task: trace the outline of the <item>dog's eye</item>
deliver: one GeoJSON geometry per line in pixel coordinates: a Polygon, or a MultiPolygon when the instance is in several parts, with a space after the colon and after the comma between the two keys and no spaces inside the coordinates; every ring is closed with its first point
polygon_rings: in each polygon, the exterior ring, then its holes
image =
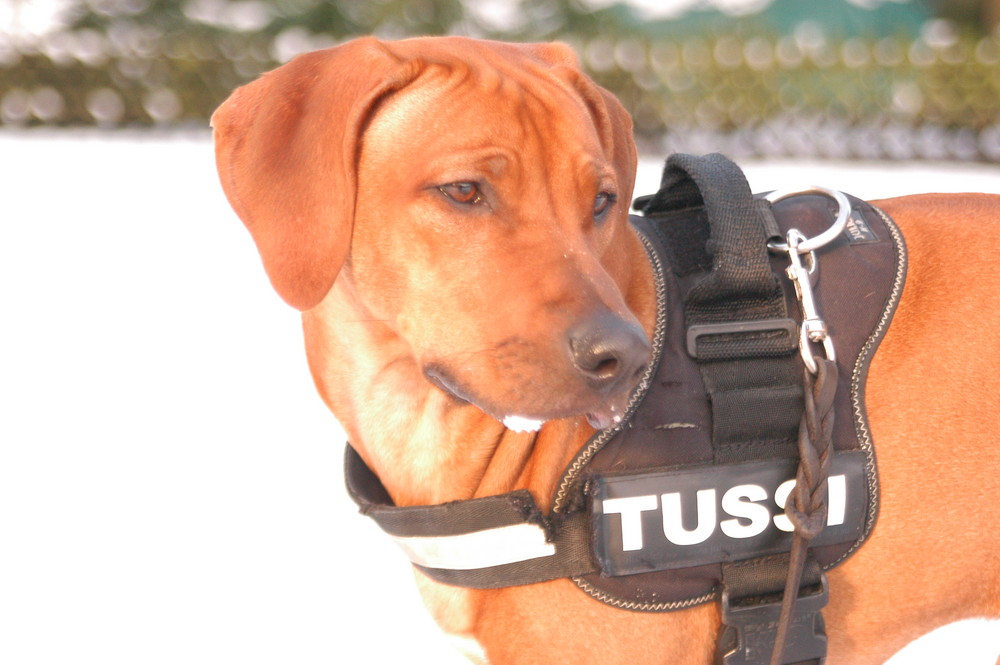
{"type": "Polygon", "coordinates": [[[440,186],[439,189],[444,195],[456,202],[461,204],[472,205],[482,202],[482,195],[478,184],[474,182],[465,182],[463,181],[440,186]]]}
{"type": "Polygon", "coordinates": [[[600,219],[616,201],[616,195],[608,192],[602,192],[595,197],[593,211],[594,219],[600,219]]]}

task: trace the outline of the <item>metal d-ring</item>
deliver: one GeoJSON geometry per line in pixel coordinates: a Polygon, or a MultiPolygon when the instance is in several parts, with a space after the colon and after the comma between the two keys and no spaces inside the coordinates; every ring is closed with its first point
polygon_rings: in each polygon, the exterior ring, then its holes
{"type": "MultiPolygon", "coordinates": [[[[846,196],[840,191],[820,186],[813,186],[804,188],[776,190],[766,195],[765,199],[772,205],[781,200],[795,196],[809,194],[820,194],[825,195],[835,200],[839,207],[836,218],[832,226],[822,233],[811,238],[804,239],[798,246],[799,253],[808,253],[825,245],[833,240],[842,233],[850,216],[851,206],[846,196]]],[[[779,241],[772,241],[767,244],[772,251],[787,252],[789,247],[787,243],[779,241]]]]}

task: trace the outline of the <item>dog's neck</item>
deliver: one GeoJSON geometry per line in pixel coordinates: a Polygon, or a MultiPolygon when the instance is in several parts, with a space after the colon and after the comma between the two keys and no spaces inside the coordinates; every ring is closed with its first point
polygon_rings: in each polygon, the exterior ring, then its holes
{"type": "MultiPolygon", "coordinates": [[[[537,432],[514,432],[475,406],[459,400],[427,380],[407,344],[388,323],[377,319],[365,306],[348,279],[339,279],[322,304],[302,315],[310,368],[320,395],[342,425],[354,447],[386,487],[397,505],[424,505],[497,494],[523,488],[531,490],[543,505],[549,501],[561,472],[594,431],[583,416],[550,421],[537,432]]],[[[656,307],[649,267],[632,265],[623,277],[627,299],[646,328],[651,333],[656,307]]]]}

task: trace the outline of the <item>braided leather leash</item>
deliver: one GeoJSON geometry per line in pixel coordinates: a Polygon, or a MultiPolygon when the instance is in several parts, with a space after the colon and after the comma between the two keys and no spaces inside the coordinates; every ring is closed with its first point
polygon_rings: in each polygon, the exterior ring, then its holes
{"type": "MultiPolygon", "coordinates": [[[[771,250],[787,252],[790,262],[786,274],[793,283],[803,316],[800,339],[800,350],[804,364],[804,408],[799,428],[798,447],[800,459],[795,486],[786,507],[786,515],[794,527],[789,565],[770,665],[784,665],[784,652],[794,615],[794,607],[799,594],[810,541],[822,531],[827,521],[828,478],[833,454],[832,439],[835,398],[838,380],[835,350],[825,322],[820,317],[811,286],[811,277],[817,268],[815,250],[829,242],[842,232],[850,206],[842,193],[818,188],[819,192],[829,195],[838,202],[840,212],[834,224],[821,235],[807,240],[796,228],[788,231],[785,244],[771,244],[771,250]],[[826,358],[812,355],[811,344],[822,344],[826,358]],[[807,257],[808,267],[802,262],[802,255],[807,257]]],[[[775,192],[768,198],[772,203],[787,196],[788,192],[775,192]]]]}
{"type": "Polygon", "coordinates": [[[795,486],[785,512],[794,527],[794,532],[788,572],[770,665],[784,665],[783,655],[793,615],[794,605],[799,593],[809,542],[823,530],[827,519],[827,485],[833,450],[831,443],[834,416],[833,407],[838,375],[836,362],[816,357],[817,370],[815,376],[808,370],[804,370],[805,401],[798,441],[800,459],[795,486]]]}

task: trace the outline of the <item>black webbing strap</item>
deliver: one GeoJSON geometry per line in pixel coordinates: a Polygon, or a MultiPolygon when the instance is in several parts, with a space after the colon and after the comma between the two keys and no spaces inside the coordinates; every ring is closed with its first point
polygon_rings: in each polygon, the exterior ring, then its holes
{"type": "MultiPolygon", "coordinates": [[[[558,578],[572,577],[593,572],[597,569],[591,559],[589,537],[589,517],[584,511],[559,516],[558,522],[542,514],[529,491],[521,490],[505,494],[427,506],[397,507],[378,478],[349,444],[345,456],[345,479],[348,491],[364,515],[371,518],[405,550],[418,568],[437,581],[463,587],[485,589],[530,584],[558,578]],[[447,548],[458,540],[474,539],[478,534],[505,527],[538,527],[538,541],[550,546],[551,553],[501,564],[470,568],[465,566],[451,567],[421,560],[414,550],[417,543],[431,553],[447,553],[447,548]]],[[[494,545],[501,551],[495,552],[502,560],[507,538],[494,545]]]]}
{"type": "MultiPolygon", "coordinates": [[[[682,288],[688,352],[697,362],[712,407],[712,446],[716,464],[794,456],[803,408],[802,370],[798,356],[798,325],[789,317],[782,287],[769,262],[767,239],[780,234],[767,201],[754,199],[742,170],[721,154],[704,156],[672,155],[667,161],[659,192],[640,204],[646,217],[654,220],[672,253],[673,267],[682,288]]],[[[749,665],[768,662],[774,644],[789,565],[788,555],[758,558],[723,566],[723,625],[716,657],[720,665],[749,665]]],[[[807,568],[790,625],[783,663],[821,662],[826,652],[819,610],[826,603],[825,582],[814,561],[807,568]]]]}
{"type": "MultiPolygon", "coordinates": [[[[703,156],[675,154],[668,158],[659,190],[645,207],[646,214],[703,206],[707,217],[708,237],[702,247],[687,242],[687,250],[697,255],[699,265],[711,263],[710,273],[691,287],[685,298],[685,312],[691,323],[729,322],[735,320],[781,318],[785,317],[780,284],[770,268],[766,248],[765,210],[755,202],[746,179],[737,165],[718,153],[703,156]]],[[[691,230],[674,228],[667,231],[674,234],[691,230]]],[[[780,353],[785,347],[779,346],[776,350],[780,353]]]]}
{"type": "Polygon", "coordinates": [[[667,161],[659,192],[641,203],[645,217],[655,220],[671,251],[672,264],[683,289],[688,352],[697,360],[712,406],[714,452],[718,463],[788,456],[794,448],[802,407],[801,373],[795,357],[798,343],[797,324],[789,317],[781,285],[770,266],[766,241],[779,233],[768,202],[754,199],[741,169],[720,153],[702,156],[674,154],[667,161]]]}

